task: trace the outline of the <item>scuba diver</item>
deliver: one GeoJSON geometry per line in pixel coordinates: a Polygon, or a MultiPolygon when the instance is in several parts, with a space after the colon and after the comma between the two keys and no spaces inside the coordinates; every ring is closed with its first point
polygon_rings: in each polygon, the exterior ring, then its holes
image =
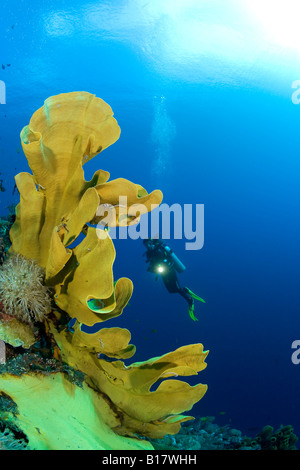
{"type": "Polygon", "coordinates": [[[163,281],[169,293],[178,293],[188,302],[188,310],[190,317],[195,321],[199,320],[195,317],[194,310],[194,299],[205,303],[205,301],[194,293],[187,287],[181,287],[177,278],[177,273],[182,273],[186,268],[178,258],[172,249],[160,239],[153,239],[144,239],[143,242],[147,250],[144,254],[146,257],[146,263],[149,263],[147,270],[161,275],[163,281]]]}

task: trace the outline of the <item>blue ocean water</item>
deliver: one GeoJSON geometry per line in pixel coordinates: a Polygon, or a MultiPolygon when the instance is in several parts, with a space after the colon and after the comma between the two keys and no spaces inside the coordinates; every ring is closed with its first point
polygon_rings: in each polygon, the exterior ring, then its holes
{"type": "Polygon", "coordinates": [[[197,323],[189,318],[185,301],[175,294],[169,294],[160,280],[146,270],[142,240],[115,240],[117,255],[114,267],[115,277],[127,276],[134,282],[134,294],[123,315],[104,325],[126,327],[131,331],[133,344],[137,345],[136,362],[166,353],[186,344],[201,342],[209,351],[207,369],[189,383],[208,383],[207,395],[190,411],[195,416],[215,416],[218,424],[227,423],[249,435],[254,434],[267,424],[277,427],[291,423],[300,437],[299,379],[300,367],[292,362],[292,342],[300,338],[299,294],[300,106],[293,97],[300,77],[300,54],[295,10],[297,3],[291,0],[271,8],[269,1],[174,0],[44,1],[3,0],[1,4],[0,27],[0,80],[5,83],[5,104],[0,104],[0,169],[6,190],[0,193],[1,215],[7,214],[7,206],[18,201],[18,194],[13,194],[15,173],[29,170],[21,148],[19,133],[48,96],[71,91],[87,91],[100,97],[111,105],[121,129],[121,139],[85,166],[87,180],[99,168],[110,171],[112,179],[122,177],[140,184],[148,190],[162,189],[165,204],[205,204],[204,247],[198,250],[185,250],[185,240],[172,239],[168,242],[188,269],[178,277],[180,281],[206,300],[206,304],[196,304],[197,323]]]}

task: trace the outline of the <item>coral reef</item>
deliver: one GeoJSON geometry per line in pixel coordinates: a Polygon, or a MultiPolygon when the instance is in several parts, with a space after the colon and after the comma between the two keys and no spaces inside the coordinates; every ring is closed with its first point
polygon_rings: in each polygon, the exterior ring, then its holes
{"type": "MultiPolygon", "coordinates": [[[[113,272],[115,249],[108,231],[95,226],[100,223],[106,227],[137,224],[141,215],[161,204],[162,194],[158,189],[148,194],[144,187],[121,178],[109,181],[110,173],[99,169],[89,182],[84,179],[83,165],[116,141],[120,134],[120,129],[109,105],[87,92],[73,92],[48,98],[21,133],[22,147],[33,174],[23,172],[16,176],[16,184],[20,194],[20,202],[16,209],[16,219],[10,231],[11,243],[8,262],[14,258],[31,264],[33,270],[38,266],[40,284],[37,292],[44,297],[41,304],[37,298],[33,304],[27,305],[28,315],[17,314],[19,293],[11,294],[11,303],[3,301],[11,286],[3,290],[1,295],[0,338],[8,343],[8,361],[0,372],[0,391],[8,396],[15,406],[15,412],[6,414],[6,428],[19,428],[26,438],[31,449],[152,449],[151,443],[141,437],[160,438],[167,434],[177,434],[182,423],[192,418],[183,414],[205,395],[207,387],[201,384],[192,386],[176,377],[196,375],[205,368],[208,351],[204,351],[202,344],[189,345],[147,361],[125,365],[123,360],[131,358],[135,352],[129,331],[121,328],[103,328],[93,335],[83,332],[82,325],[93,325],[121,315],[132,294],[133,284],[128,278],[114,279],[113,272]],[[51,313],[46,293],[50,287],[54,292],[51,313]],[[72,318],[76,320],[72,328],[68,325],[72,318]],[[82,381],[73,380],[80,374],[82,381]],[[158,386],[153,392],[152,387],[158,382],[158,386]],[[36,395],[32,401],[32,389],[36,395]]],[[[5,263],[0,276],[5,277],[5,263]]],[[[27,299],[31,299],[28,285],[27,299]]]]}
{"type": "Polygon", "coordinates": [[[18,347],[21,346],[25,348],[28,348],[34,344],[38,339],[38,330],[32,328],[27,324],[16,319],[13,315],[9,315],[5,313],[4,309],[2,304],[0,302],[0,339],[6,343],[14,347],[18,347]]]}
{"type": "Polygon", "coordinates": [[[274,432],[274,427],[267,425],[252,439],[247,438],[243,441],[245,446],[249,446],[253,448],[259,448],[263,450],[296,450],[296,443],[298,440],[297,436],[294,433],[294,428],[290,425],[282,426],[274,432]]]}
{"type": "Polygon", "coordinates": [[[156,450],[231,450],[241,445],[243,441],[242,434],[239,430],[230,428],[226,426],[222,427],[215,423],[214,424],[215,417],[201,417],[187,423],[184,423],[178,434],[174,436],[168,435],[164,436],[164,438],[159,440],[155,439],[150,440],[156,450]]]}
{"type": "Polygon", "coordinates": [[[2,265],[5,259],[6,255],[5,245],[4,242],[3,237],[0,237],[0,265],[2,265]]]}
{"type": "Polygon", "coordinates": [[[210,416],[199,418],[184,424],[176,436],[167,435],[162,439],[149,439],[156,450],[296,450],[297,436],[294,434],[293,426],[281,426],[278,430],[274,432],[274,428],[270,426],[266,426],[253,438],[243,435],[241,431],[227,425],[221,426],[214,422],[215,418],[210,416]]]}
{"type": "Polygon", "coordinates": [[[9,234],[11,227],[15,220],[15,213],[14,215],[15,210],[14,206],[10,206],[9,209],[9,213],[7,216],[3,217],[0,218],[0,265],[2,265],[6,257],[8,251],[11,245],[10,237],[9,234]]]}
{"type": "Polygon", "coordinates": [[[12,431],[8,429],[4,429],[4,431],[0,432],[0,450],[29,450],[27,444],[24,440],[20,439],[18,439],[12,431]]]}
{"type": "MultiPolygon", "coordinates": [[[[28,442],[23,432],[16,427],[10,425],[8,421],[8,415],[16,413],[17,409],[10,397],[3,393],[0,393],[0,450],[28,450],[28,442]]],[[[1,372],[1,365],[0,367],[0,374],[1,372]]]]}

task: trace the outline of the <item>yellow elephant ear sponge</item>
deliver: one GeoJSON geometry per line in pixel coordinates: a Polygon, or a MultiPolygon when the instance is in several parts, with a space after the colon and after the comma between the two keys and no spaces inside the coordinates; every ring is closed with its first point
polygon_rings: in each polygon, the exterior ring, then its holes
{"type": "Polygon", "coordinates": [[[97,154],[115,142],[120,137],[120,129],[110,106],[101,99],[87,92],[73,92],[50,97],[45,101],[44,105],[34,113],[28,125],[20,132],[23,149],[33,174],[23,172],[16,176],[16,182],[20,195],[20,202],[16,211],[16,220],[11,230],[12,251],[37,262],[46,271],[46,284],[54,287],[56,305],[72,317],[75,313],[79,321],[88,325],[120,315],[130,297],[132,288],[130,282],[124,279],[115,285],[112,269],[115,256],[114,246],[107,232],[90,226],[100,223],[111,226],[128,225],[139,222],[140,215],[151,210],[162,202],[162,191],[155,190],[148,194],[143,187],[122,178],[109,181],[109,173],[99,169],[90,181],[86,181],[84,177],[83,165],[97,154]],[[103,209],[108,207],[115,216],[111,222],[103,221],[103,209]],[[78,237],[83,233],[86,237],[76,245],[78,237]],[[119,198],[126,199],[126,205],[120,204],[119,198]]]}
{"type": "MultiPolygon", "coordinates": [[[[85,192],[89,187],[104,183],[109,177],[109,173],[99,170],[90,182],[84,180],[83,164],[115,142],[120,137],[120,129],[113,115],[111,107],[101,99],[87,92],[73,92],[50,97],[45,101],[44,106],[37,110],[33,115],[28,126],[24,127],[21,133],[21,143],[33,175],[22,173],[16,177],[16,183],[22,198],[17,209],[17,219],[11,231],[11,237],[14,251],[20,253],[29,258],[36,259],[40,265],[46,268],[49,254],[50,243],[53,230],[66,222],[77,208],[85,192]]],[[[95,214],[99,203],[99,198],[95,191],[93,206],[89,206],[91,220],[95,214]]]]}

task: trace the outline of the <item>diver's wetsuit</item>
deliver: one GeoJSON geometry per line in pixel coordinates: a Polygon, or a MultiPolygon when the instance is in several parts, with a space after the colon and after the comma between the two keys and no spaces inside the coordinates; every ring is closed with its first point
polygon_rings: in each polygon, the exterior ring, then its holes
{"type": "Polygon", "coordinates": [[[165,271],[161,273],[162,279],[169,293],[177,293],[181,295],[188,303],[191,308],[194,304],[194,299],[190,296],[186,287],[181,287],[178,280],[177,275],[174,269],[169,269],[167,267],[165,271]]]}

